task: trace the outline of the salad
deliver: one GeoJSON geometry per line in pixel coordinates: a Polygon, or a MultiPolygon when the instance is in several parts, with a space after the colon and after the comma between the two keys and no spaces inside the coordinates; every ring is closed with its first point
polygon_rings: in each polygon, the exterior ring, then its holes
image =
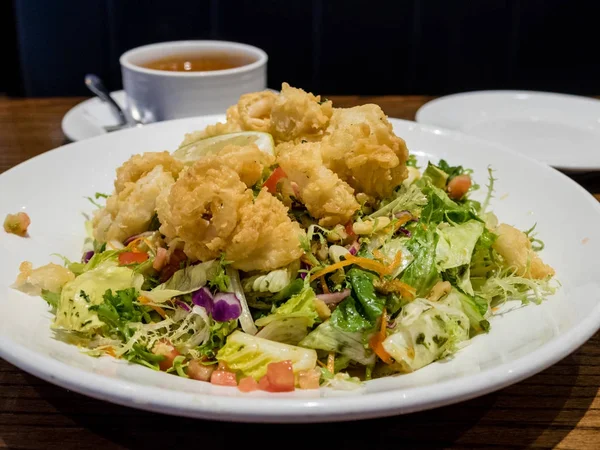
{"type": "MultiPolygon", "coordinates": [[[[78,346],[90,356],[117,358],[178,376],[250,391],[280,392],[325,387],[352,389],[369,379],[415,371],[439,359],[451,357],[473,337],[490,331],[490,319],[505,301],[540,302],[555,290],[554,270],[537,255],[543,246],[532,230],[522,231],[500,222],[489,208],[495,181],[491,167],[485,175],[487,194],[481,203],[470,197],[480,186],[474,182],[472,171],[444,159],[419,166],[378,105],[365,105],[352,108],[334,108],[331,101],[283,84],[280,94],[269,91],[247,94],[227,111],[227,121],[187,135],[177,150],[136,154],[117,169],[113,193],[95,193],[93,215],[85,224],[87,234],[81,258],[62,257],[64,263],[35,267],[23,261],[14,288],[43,298],[55,313],[52,327],[57,337],[78,346]]],[[[11,215],[5,230],[26,236],[23,219],[11,215]]]]}

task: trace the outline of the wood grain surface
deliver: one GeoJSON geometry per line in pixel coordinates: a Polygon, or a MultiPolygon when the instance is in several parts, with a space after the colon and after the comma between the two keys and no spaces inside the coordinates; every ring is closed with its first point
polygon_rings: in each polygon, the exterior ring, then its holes
{"type": "MultiPolygon", "coordinates": [[[[140,411],[89,398],[52,385],[26,373],[0,359],[0,448],[29,449],[67,449],[174,448],[181,449],[278,447],[291,448],[298,446],[327,449],[383,447],[395,448],[522,448],[600,449],[600,334],[597,334],[577,351],[550,368],[522,382],[494,393],[459,404],[411,415],[336,424],[284,425],[237,424],[178,418],[140,411]]],[[[29,158],[66,143],[60,126],[63,115],[84,98],[27,99],[0,98],[0,173],[29,158]]],[[[330,96],[337,106],[350,106],[372,102],[380,104],[389,116],[412,120],[418,108],[432,98],[419,96],[383,97],[330,96]]],[[[570,174],[593,194],[600,194],[600,177],[593,173],[570,174]]]]}

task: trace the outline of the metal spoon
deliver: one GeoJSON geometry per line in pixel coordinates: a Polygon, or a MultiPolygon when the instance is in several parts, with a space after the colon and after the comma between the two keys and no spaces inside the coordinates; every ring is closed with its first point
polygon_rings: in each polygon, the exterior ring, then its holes
{"type": "Polygon", "coordinates": [[[115,131],[129,127],[142,125],[139,121],[130,122],[122,109],[111,96],[109,92],[104,85],[101,79],[97,76],[93,74],[87,74],[85,77],[85,83],[87,87],[103,101],[107,103],[118,118],[119,122],[117,125],[107,126],[103,128],[108,132],[115,131]]]}

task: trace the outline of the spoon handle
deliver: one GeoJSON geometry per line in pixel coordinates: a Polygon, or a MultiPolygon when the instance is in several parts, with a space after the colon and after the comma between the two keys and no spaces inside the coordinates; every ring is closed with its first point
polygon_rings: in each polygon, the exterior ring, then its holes
{"type": "Polygon", "coordinates": [[[104,85],[101,79],[97,76],[93,74],[87,74],[85,77],[85,83],[88,88],[102,100],[108,103],[111,107],[114,113],[118,116],[119,120],[119,125],[124,125],[128,123],[127,119],[123,111],[120,107],[111,96],[109,92],[104,85]]]}

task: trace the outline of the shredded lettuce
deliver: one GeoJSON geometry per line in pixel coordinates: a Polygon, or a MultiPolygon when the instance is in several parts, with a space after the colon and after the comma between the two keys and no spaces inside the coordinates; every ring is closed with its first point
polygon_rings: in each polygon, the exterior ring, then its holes
{"type": "Polygon", "coordinates": [[[291,361],[294,373],[304,370],[310,370],[315,367],[317,359],[316,350],[308,349],[272,341],[238,331],[234,331],[227,339],[227,343],[218,351],[217,360],[226,364],[230,370],[241,372],[245,376],[251,376],[257,380],[266,374],[268,363],[287,360],[291,361]]]}

